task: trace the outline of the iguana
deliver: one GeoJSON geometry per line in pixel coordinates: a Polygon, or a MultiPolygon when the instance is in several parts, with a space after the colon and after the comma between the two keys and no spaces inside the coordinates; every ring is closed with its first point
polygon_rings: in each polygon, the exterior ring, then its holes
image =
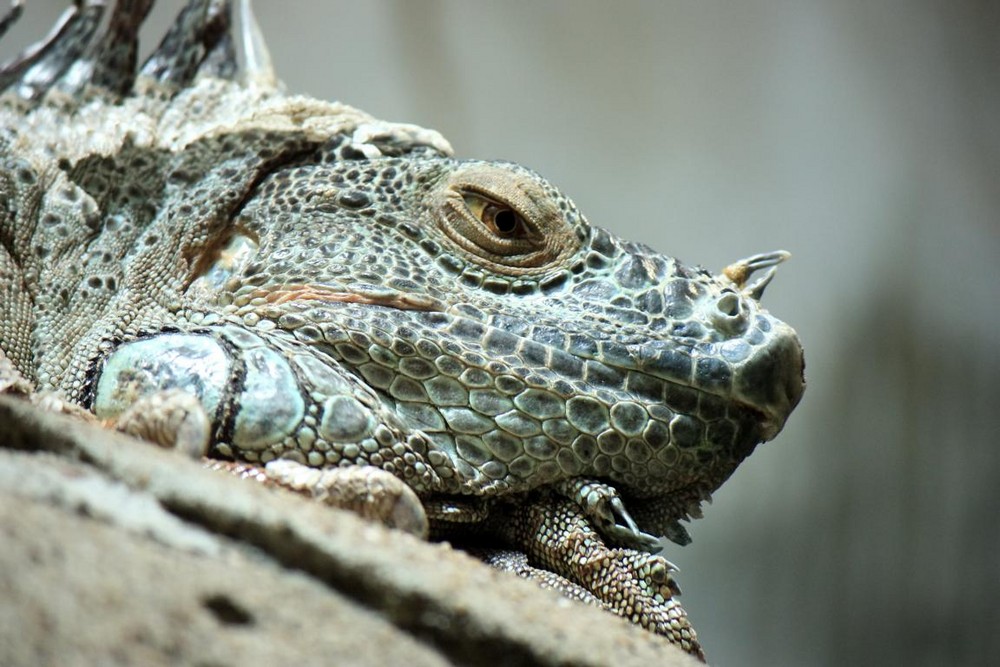
{"type": "MultiPolygon", "coordinates": [[[[762,309],[758,301],[786,252],[751,256],[714,275],[590,225],[568,198],[536,173],[514,163],[453,159],[450,145],[435,131],[376,119],[354,108],[283,93],[247,5],[237,26],[223,0],[190,0],[146,63],[137,66],[137,34],[153,0],[121,0],[105,18],[103,1],[85,0],[69,10],[49,37],[0,70],[0,390],[44,396],[67,410],[86,411],[123,430],[221,461],[215,465],[367,510],[417,531],[485,545],[484,558],[575,597],[601,605],[701,656],[701,649],[678,602],[670,564],[658,554],[661,535],[683,544],[689,539],[681,525],[759,443],[775,437],[804,392],[802,350],[794,330],[762,309]]],[[[0,24],[6,32],[21,11],[17,2],[0,24]]]]}

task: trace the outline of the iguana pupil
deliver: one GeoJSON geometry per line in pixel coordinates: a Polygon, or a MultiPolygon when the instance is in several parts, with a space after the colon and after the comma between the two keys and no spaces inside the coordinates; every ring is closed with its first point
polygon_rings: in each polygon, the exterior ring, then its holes
{"type": "Polygon", "coordinates": [[[490,205],[485,210],[485,214],[486,220],[491,220],[496,232],[503,236],[512,236],[518,228],[518,218],[516,214],[509,209],[499,207],[495,205],[490,205]]]}

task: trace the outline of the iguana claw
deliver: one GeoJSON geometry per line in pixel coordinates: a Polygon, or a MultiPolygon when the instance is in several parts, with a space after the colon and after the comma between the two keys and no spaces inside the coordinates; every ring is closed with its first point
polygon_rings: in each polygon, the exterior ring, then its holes
{"type": "Polygon", "coordinates": [[[554,486],[558,492],[577,503],[600,533],[614,543],[631,548],[651,553],[657,553],[662,549],[660,537],[642,531],[625,507],[624,503],[615,488],[603,482],[585,478],[578,478],[558,483],[554,486]]]}

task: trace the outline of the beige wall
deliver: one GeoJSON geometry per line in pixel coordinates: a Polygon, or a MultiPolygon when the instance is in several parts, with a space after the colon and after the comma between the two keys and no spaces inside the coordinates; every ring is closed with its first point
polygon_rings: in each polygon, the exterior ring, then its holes
{"type": "MultiPolygon", "coordinates": [[[[255,5],[279,72],[291,91],[344,100],[380,116],[434,126],[450,138],[460,156],[514,159],[542,172],[575,198],[592,222],[691,262],[717,268],[743,255],[784,247],[794,253],[764,300],[771,310],[797,327],[806,345],[809,390],[785,432],[747,461],[691,530],[695,544],[667,555],[680,565],[685,604],[714,663],[722,665],[983,664],[1000,653],[1000,157],[1000,5],[973,1],[887,0],[639,2],[270,2],[255,5]]],[[[42,33],[62,2],[34,0],[16,38],[24,43],[42,33]]],[[[172,11],[165,2],[156,15],[164,20],[172,11]]]]}

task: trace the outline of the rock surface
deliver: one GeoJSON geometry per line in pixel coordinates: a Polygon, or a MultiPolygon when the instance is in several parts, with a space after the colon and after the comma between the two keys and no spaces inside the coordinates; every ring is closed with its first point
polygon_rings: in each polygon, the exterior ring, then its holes
{"type": "Polygon", "coordinates": [[[22,401],[0,395],[0,645],[0,665],[92,664],[197,665],[295,664],[380,665],[700,665],[664,640],[602,611],[566,600],[510,575],[497,572],[446,545],[427,543],[287,493],[204,469],[197,462],[63,415],[43,412],[22,401]]]}

